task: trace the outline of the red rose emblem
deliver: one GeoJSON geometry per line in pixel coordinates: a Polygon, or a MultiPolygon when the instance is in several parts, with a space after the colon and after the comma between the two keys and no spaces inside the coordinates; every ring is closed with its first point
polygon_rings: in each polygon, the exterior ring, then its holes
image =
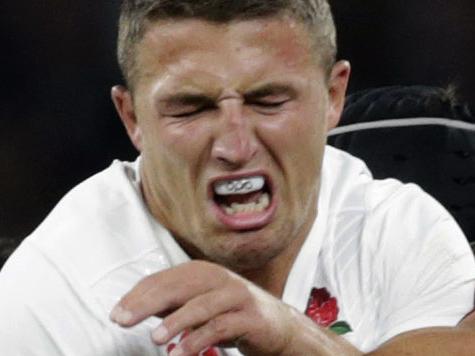
{"type": "Polygon", "coordinates": [[[313,320],[318,325],[322,327],[327,327],[338,335],[342,335],[352,331],[350,325],[345,321],[336,321],[338,317],[339,311],[338,304],[336,298],[331,296],[325,288],[313,288],[311,292],[305,314],[313,320]]]}
{"type": "Polygon", "coordinates": [[[319,325],[323,327],[327,327],[337,320],[338,315],[339,311],[336,298],[330,296],[329,292],[324,288],[319,289],[313,288],[310,295],[309,300],[305,314],[311,318],[315,322],[319,325]]]}

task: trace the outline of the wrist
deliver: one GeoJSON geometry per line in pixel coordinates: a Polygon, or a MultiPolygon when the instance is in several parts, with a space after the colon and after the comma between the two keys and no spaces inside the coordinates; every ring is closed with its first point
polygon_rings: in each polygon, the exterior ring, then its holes
{"type": "Polygon", "coordinates": [[[291,315],[291,320],[284,350],[282,351],[281,356],[307,355],[322,356],[332,356],[336,355],[345,356],[360,356],[364,354],[362,353],[342,337],[329,330],[319,326],[310,319],[293,308],[289,308],[291,315]]]}

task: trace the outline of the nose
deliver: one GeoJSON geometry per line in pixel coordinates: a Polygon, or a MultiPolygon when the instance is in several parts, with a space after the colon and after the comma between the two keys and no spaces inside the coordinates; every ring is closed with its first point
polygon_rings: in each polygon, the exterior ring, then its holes
{"type": "Polygon", "coordinates": [[[232,98],[224,100],[220,103],[219,127],[214,138],[211,154],[213,159],[226,168],[238,168],[243,166],[247,163],[251,161],[256,154],[257,150],[257,141],[251,120],[244,115],[244,106],[241,100],[232,98]]]}

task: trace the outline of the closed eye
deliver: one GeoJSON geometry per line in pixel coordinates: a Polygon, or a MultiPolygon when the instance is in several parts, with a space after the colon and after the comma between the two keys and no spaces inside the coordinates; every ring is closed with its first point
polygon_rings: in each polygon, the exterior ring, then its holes
{"type": "Polygon", "coordinates": [[[277,101],[257,101],[253,103],[250,104],[255,105],[256,105],[264,107],[275,108],[282,106],[284,104],[289,101],[288,98],[287,100],[277,101]]]}
{"type": "Polygon", "coordinates": [[[179,110],[176,112],[167,114],[167,116],[173,117],[176,118],[184,118],[194,116],[206,111],[215,108],[215,106],[201,106],[201,107],[190,109],[182,110],[184,111],[179,110]]]}
{"type": "Polygon", "coordinates": [[[275,113],[283,107],[284,105],[297,97],[296,90],[292,86],[283,84],[269,84],[245,94],[245,99],[246,103],[253,106],[264,113],[275,113]]]}
{"type": "Polygon", "coordinates": [[[212,99],[202,95],[188,94],[178,94],[162,100],[159,104],[160,111],[162,115],[171,117],[180,118],[184,118],[193,116],[217,107],[212,99]]]}
{"type": "Polygon", "coordinates": [[[271,100],[267,99],[267,100],[260,99],[249,101],[248,100],[248,104],[252,106],[256,112],[269,115],[270,114],[276,114],[282,111],[286,103],[290,101],[291,99],[287,97],[283,98],[274,98],[271,100]]]}

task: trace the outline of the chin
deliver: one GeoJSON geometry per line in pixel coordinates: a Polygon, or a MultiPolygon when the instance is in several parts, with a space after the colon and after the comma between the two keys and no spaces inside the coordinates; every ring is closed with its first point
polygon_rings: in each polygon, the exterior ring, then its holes
{"type": "MultiPolygon", "coordinates": [[[[283,240],[276,241],[273,239],[265,238],[270,235],[262,236],[262,232],[248,231],[247,232],[233,233],[224,237],[228,242],[218,245],[214,251],[210,251],[207,255],[208,259],[224,266],[236,272],[242,272],[251,270],[260,269],[271,262],[275,258],[283,253],[287,246],[283,240]]],[[[274,232],[271,236],[277,236],[274,232]]]]}

